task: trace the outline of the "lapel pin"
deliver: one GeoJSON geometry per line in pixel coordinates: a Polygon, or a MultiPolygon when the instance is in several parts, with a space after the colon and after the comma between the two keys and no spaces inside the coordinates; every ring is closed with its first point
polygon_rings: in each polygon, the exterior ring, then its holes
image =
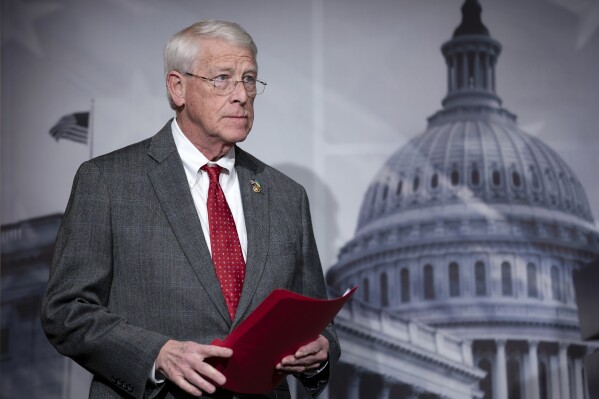
{"type": "Polygon", "coordinates": [[[253,192],[257,193],[261,192],[261,185],[256,180],[252,179],[251,178],[250,183],[251,183],[253,192]]]}

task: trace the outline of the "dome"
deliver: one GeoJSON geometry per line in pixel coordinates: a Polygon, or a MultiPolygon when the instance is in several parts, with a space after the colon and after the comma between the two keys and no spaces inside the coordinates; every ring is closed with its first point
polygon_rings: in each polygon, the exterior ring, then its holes
{"type": "Polygon", "coordinates": [[[421,237],[429,244],[455,239],[457,233],[462,240],[467,237],[480,238],[484,236],[535,243],[560,242],[580,249],[596,244],[594,221],[584,189],[577,177],[560,156],[540,139],[518,128],[516,115],[502,107],[502,102],[495,90],[495,69],[502,45],[492,38],[481,20],[481,7],[477,0],[466,0],[462,7],[462,20],[451,39],[441,46],[448,70],[448,93],[442,101],[443,108],[429,118],[426,131],[414,137],[387,160],[366,192],[359,214],[355,238],[342,249],[340,258],[364,245],[364,240],[377,241],[376,237],[390,235],[399,239],[395,245],[403,245],[405,237],[421,237]]]}
{"type": "Polygon", "coordinates": [[[559,223],[570,230],[571,240],[592,227],[593,219],[583,187],[574,173],[557,153],[539,139],[519,129],[508,114],[483,112],[476,110],[437,114],[430,119],[428,129],[411,140],[388,159],[367,191],[359,215],[357,235],[416,219],[421,223],[440,221],[439,217],[462,215],[471,220],[483,219],[490,223],[503,220],[520,221],[525,231],[544,222],[559,223]]]}
{"type": "MultiPolygon", "coordinates": [[[[447,65],[448,93],[442,101],[443,108],[428,119],[428,128],[394,153],[383,165],[365,193],[354,237],[341,248],[338,260],[327,272],[327,283],[336,296],[354,285],[360,286],[352,301],[380,316],[366,316],[367,312],[356,313],[357,331],[369,326],[378,326],[392,337],[414,337],[416,342],[427,341],[397,320],[424,325],[436,334],[429,342],[437,342],[441,333],[471,341],[471,363],[487,374],[478,384],[480,397],[527,397],[549,397],[546,392],[582,392],[583,378],[566,378],[573,368],[582,376],[582,359],[590,346],[581,340],[572,273],[599,256],[599,238],[584,189],[578,178],[559,155],[539,138],[528,134],[518,127],[516,115],[504,108],[495,90],[495,68],[501,48],[480,20],[480,6],[476,0],[466,0],[462,8],[463,20],[451,39],[440,47],[447,65]]],[[[343,319],[338,330],[351,343],[358,339],[343,319]]],[[[400,375],[398,380],[410,382],[410,375],[400,375]]]]}
{"type": "Polygon", "coordinates": [[[368,305],[439,328],[452,328],[476,341],[492,339],[499,325],[511,338],[540,335],[553,342],[556,335],[579,339],[572,272],[599,255],[599,238],[583,185],[559,154],[542,141],[518,128],[516,115],[504,108],[495,90],[495,68],[501,47],[480,21],[480,6],[477,1],[466,0],[462,9],[463,19],[454,36],[441,47],[448,70],[448,93],[442,101],[443,108],[428,119],[428,128],[394,153],[383,165],[365,193],[354,237],[341,248],[338,261],[326,274],[331,289],[342,292],[349,286],[361,285],[359,298],[368,305]],[[520,330],[513,330],[514,323],[522,326],[520,330]]]}

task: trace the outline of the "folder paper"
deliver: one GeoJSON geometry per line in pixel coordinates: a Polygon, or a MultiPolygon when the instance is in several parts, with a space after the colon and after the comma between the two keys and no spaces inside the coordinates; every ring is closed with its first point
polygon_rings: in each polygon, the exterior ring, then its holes
{"type": "Polygon", "coordinates": [[[339,298],[330,300],[316,299],[300,295],[284,289],[276,289],[241,323],[223,340],[215,339],[211,344],[233,349],[233,356],[227,359],[217,358],[207,360],[226,377],[227,381],[223,387],[231,391],[244,394],[263,394],[273,390],[286,377],[275,369],[276,365],[286,356],[294,353],[302,346],[315,340],[332,320],[346,302],[353,294],[358,287],[354,287],[339,298]]]}

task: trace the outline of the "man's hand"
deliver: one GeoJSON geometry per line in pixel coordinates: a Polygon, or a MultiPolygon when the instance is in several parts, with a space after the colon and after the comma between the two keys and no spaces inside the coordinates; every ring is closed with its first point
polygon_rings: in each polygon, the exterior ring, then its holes
{"type": "Polygon", "coordinates": [[[156,370],[189,394],[196,396],[201,396],[203,392],[212,393],[217,389],[213,383],[220,385],[224,384],[226,380],[225,376],[209,364],[205,362],[206,358],[213,357],[228,358],[232,356],[233,352],[231,349],[210,345],[203,345],[189,341],[185,342],[169,340],[161,349],[156,360],[156,370]]]}
{"type": "Polygon", "coordinates": [[[329,343],[328,339],[321,335],[317,339],[299,348],[295,354],[287,356],[281,360],[281,362],[275,368],[281,372],[288,373],[304,373],[314,371],[320,367],[322,363],[326,361],[328,357],[329,343]]]}

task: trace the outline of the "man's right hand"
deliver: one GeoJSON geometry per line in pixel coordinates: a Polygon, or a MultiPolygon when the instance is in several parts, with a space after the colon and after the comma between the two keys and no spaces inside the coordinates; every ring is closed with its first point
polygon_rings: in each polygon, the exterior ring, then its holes
{"type": "Polygon", "coordinates": [[[156,370],[162,374],[169,380],[188,393],[195,396],[201,396],[203,392],[214,393],[217,387],[213,384],[223,385],[226,381],[225,376],[204,360],[211,357],[230,358],[234,352],[230,349],[211,345],[204,345],[189,341],[184,342],[172,340],[169,340],[161,349],[156,360],[156,370]]]}

